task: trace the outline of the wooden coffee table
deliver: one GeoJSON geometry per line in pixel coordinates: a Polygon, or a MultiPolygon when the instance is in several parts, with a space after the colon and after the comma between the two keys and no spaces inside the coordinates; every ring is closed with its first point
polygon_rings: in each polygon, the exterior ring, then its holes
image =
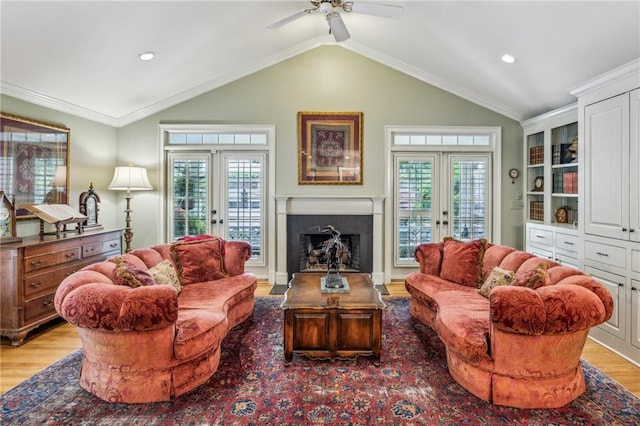
{"type": "Polygon", "coordinates": [[[368,273],[345,273],[340,275],[347,277],[350,293],[321,293],[321,279],[325,273],[296,273],[290,282],[281,306],[284,311],[284,351],[285,365],[289,365],[292,361],[294,353],[317,359],[353,358],[361,355],[372,356],[375,365],[380,366],[382,323],[382,310],[386,307],[379,292],[374,286],[368,273]]]}

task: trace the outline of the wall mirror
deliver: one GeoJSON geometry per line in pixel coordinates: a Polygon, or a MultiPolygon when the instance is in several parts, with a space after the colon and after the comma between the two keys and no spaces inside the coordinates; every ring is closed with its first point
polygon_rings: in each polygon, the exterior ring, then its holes
{"type": "Polygon", "coordinates": [[[36,217],[24,207],[31,204],[68,204],[69,170],[69,155],[70,129],[63,127],[5,113],[0,112],[0,189],[10,196],[15,196],[16,214],[17,219],[32,219],[36,217]]]}

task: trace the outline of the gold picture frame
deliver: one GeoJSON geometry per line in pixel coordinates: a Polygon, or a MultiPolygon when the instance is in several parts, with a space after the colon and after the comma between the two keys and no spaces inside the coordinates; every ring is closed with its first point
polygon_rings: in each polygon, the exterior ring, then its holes
{"type": "Polygon", "coordinates": [[[363,112],[298,112],[298,184],[330,184],[363,185],[362,172],[363,154],[362,156],[363,112]]]}
{"type": "Polygon", "coordinates": [[[7,159],[0,168],[0,189],[15,199],[16,219],[33,219],[36,217],[25,207],[34,204],[68,204],[69,173],[70,129],[6,113],[0,111],[0,157],[7,159]]]}

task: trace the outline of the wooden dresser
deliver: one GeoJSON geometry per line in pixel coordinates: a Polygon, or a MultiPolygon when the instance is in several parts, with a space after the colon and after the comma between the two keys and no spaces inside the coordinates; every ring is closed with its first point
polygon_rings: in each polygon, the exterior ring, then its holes
{"type": "Polygon", "coordinates": [[[42,239],[38,236],[26,237],[20,242],[1,245],[0,250],[0,291],[0,334],[9,337],[13,346],[21,345],[27,333],[44,323],[58,317],[53,304],[55,293],[59,284],[65,277],[88,265],[122,253],[122,229],[110,231],[86,232],[82,234],[67,234],[59,238],[52,236],[46,236],[42,239]]]}

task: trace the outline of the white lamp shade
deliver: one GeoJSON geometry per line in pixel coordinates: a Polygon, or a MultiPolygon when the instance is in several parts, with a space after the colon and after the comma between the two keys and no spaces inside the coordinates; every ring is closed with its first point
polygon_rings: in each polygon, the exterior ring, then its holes
{"type": "Polygon", "coordinates": [[[112,181],[107,189],[114,190],[151,190],[153,188],[149,181],[146,169],[142,167],[126,166],[116,167],[112,181]]]}
{"type": "Polygon", "coordinates": [[[57,166],[55,170],[55,171],[52,182],[52,186],[57,187],[66,187],[66,166],[57,166]]]}

